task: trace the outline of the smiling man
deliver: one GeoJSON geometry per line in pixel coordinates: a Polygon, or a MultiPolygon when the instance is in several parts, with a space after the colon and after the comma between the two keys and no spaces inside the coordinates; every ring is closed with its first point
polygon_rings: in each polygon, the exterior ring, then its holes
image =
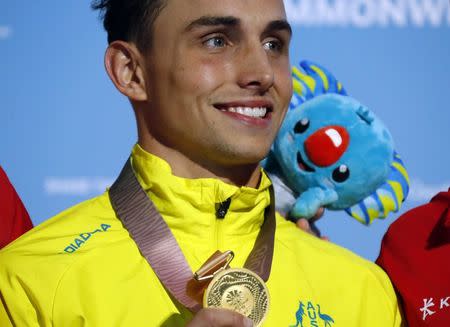
{"type": "Polygon", "coordinates": [[[134,46],[124,42],[111,43],[106,56],[107,69],[116,87],[133,101],[138,123],[139,144],[145,150],[167,161],[175,175],[188,178],[218,177],[226,182],[256,187],[260,177],[258,162],[268,151],[282,121],[292,92],[288,52],[291,30],[285,19],[282,1],[264,1],[264,5],[255,10],[253,1],[229,1],[219,5],[210,1],[167,1],[154,23],[150,50],[141,52],[134,46]],[[241,15],[251,10],[253,15],[241,15]]]}
{"type": "Polygon", "coordinates": [[[109,43],[105,57],[106,69],[116,88],[130,100],[136,116],[138,140],[121,175],[107,193],[72,208],[43,223],[0,253],[0,326],[251,326],[252,322],[266,326],[399,326],[401,321],[394,291],[385,274],[374,265],[339,247],[311,236],[274,213],[274,203],[270,181],[258,163],[267,153],[284,117],[292,92],[288,49],[291,35],[282,0],[103,0],[95,2],[94,7],[102,10],[109,43]]]}

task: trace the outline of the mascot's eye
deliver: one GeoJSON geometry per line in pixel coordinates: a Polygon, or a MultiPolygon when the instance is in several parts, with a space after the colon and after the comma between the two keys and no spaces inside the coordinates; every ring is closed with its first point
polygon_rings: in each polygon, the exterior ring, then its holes
{"type": "Polygon", "coordinates": [[[346,181],[349,177],[350,175],[350,171],[346,165],[341,165],[333,171],[332,176],[333,180],[339,183],[346,181]]]}
{"type": "Polygon", "coordinates": [[[310,124],[309,119],[305,118],[304,118],[297,122],[297,123],[294,128],[294,131],[296,134],[303,133],[307,130],[310,124]]]}

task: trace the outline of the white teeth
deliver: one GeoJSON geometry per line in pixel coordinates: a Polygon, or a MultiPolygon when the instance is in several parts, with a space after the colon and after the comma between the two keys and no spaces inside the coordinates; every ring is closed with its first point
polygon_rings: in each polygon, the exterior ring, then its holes
{"type": "Polygon", "coordinates": [[[255,108],[249,107],[230,107],[226,109],[230,112],[237,113],[238,113],[242,115],[252,117],[261,118],[265,116],[267,111],[267,108],[263,107],[253,107],[255,108]]]}

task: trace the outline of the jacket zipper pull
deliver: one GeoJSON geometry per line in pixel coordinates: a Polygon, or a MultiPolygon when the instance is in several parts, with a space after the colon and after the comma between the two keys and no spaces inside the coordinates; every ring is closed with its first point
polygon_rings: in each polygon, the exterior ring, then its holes
{"type": "Polygon", "coordinates": [[[216,212],[216,217],[219,219],[223,219],[225,216],[229,208],[231,201],[231,197],[226,200],[226,201],[216,204],[217,207],[216,212]]]}

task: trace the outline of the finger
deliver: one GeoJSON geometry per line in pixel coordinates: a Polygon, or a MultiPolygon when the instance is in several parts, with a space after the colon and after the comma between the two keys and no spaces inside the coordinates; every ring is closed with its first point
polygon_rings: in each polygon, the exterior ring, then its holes
{"type": "MultiPolygon", "coordinates": [[[[310,223],[312,223],[318,220],[324,215],[325,209],[324,207],[319,207],[316,213],[311,217],[307,219],[306,218],[290,217],[287,219],[294,221],[297,225],[299,228],[303,229],[303,228],[308,226],[309,227],[310,223]]],[[[309,230],[310,228],[306,228],[309,230]]],[[[308,230],[306,230],[304,229],[306,231],[308,230]]]]}
{"type": "Polygon", "coordinates": [[[304,218],[299,218],[301,219],[297,220],[296,224],[298,228],[312,235],[316,236],[321,237],[321,233],[320,231],[314,223],[304,218]]]}
{"type": "Polygon", "coordinates": [[[324,207],[320,207],[314,216],[311,218],[310,219],[311,222],[314,222],[320,219],[323,215],[325,211],[324,207]]]}
{"type": "Polygon", "coordinates": [[[321,237],[321,233],[319,229],[315,223],[314,222],[310,222],[310,228],[312,233],[316,236],[321,237]]]}
{"type": "Polygon", "coordinates": [[[304,218],[301,218],[296,221],[296,223],[297,227],[306,232],[311,233],[312,233],[308,220],[304,218]]]}
{"type": "Polygon", "coordinates": [[[254,323],[250,319],[236,312],[230,310],[214,308],[205,308],[200,310],[188,324],[186,327],[252,327],[254,323]]]}

